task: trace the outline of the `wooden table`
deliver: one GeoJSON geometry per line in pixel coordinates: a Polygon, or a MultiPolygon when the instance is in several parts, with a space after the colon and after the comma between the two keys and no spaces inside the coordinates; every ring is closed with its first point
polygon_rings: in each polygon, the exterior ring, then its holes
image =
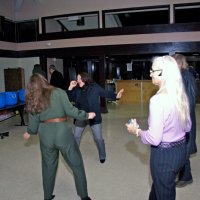
{"type": "MultiPolygon", "coordinates": [[[[18,125],[15,126],[25,126],[24,116],[24,112],[25,104],[24,102],[19,102],[16,104],[11,106],[7,106],[2,108],[0,108],[0,115],[5,115],[5,113],[12,113],[12,115],[3,119],[0,120],[1,124],[4,121],[9,119],[15,116],[16,116],[16,111],[18,111],[21,119],[21,123],[18,125]]],[[[8,137],[9,136],[9,132],[0,132],[0,136],[2,140],[4,137],[8,137]]]]}

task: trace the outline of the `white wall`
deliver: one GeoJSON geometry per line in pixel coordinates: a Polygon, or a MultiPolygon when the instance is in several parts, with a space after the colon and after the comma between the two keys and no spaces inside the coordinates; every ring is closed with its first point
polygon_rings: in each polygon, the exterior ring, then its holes
{"type": "Polygon", "coordinates": [[[46,16],[56,15],[63,14],[68,14],[82,12],[94,11],[98,11],[112,9],[138,7],[148,6],[161,5],[165,5],[177,3],[182,3],[199,2],[199,0],[122,0],[100,0],[102,1],[96,0],[24,0],[24,2],[20,10],[15,13],[16,20],[31,19],[46,16]]]}
{"type": "Polygon", "coordinates": [[[200,41],[200,31],[197,31],[193,32],[187,32],[157,33],[145,34],[123,35],[108,36],[96,37],[69,39],[64,39],[48,41],[33,42],[25,43],[19,43],[18,46],[18,50],[21,51],[29,50],[34,49],[45,49],[62,48],[91,46],[113,45],[134,44],[142,44],[172,42],[193,42],[200,41]]]}
{"type": "MultiPolygon", "coordinates": [[[[102,1],[94,0],[24,0],[19,10],[15,9],[15,0],[0,0],[0,15],[2,15],[9,19],[22,20],[39,18],[46,16],[77,13],[81,12],[98,11],[113,9],[149,6],[162,5],[172,4],[179,3],[188,3],[199,2],[199,0],[122,0],[100,0],[102,1]]],[[[60,40],[48,41],[34,42],[22,43],[18,44],[0,41],[0,49],[9,50],[24,50],[39,49],[58,48],[65,47],[88,46],[104,45],[127,44],[147,43],[168,42],[173,42],[200,41],[200,32],[191,32],[189,33],[170,33],[154,34],[134,35],[130,35],[99,37],[86,38],[72,39],[60,40]]],[[[4,68],[13,67],[23,67],[25,70],[26,83],[32,72],[33,65],[39,62],[39,58],[23,58],[19,59],[15,58],[0,58],[0,91],[5,91],[4,80],[4,76],[3,72],[4,68]]],[[[62,64],[58,64],[57,66],[62,66],[62,64]]],[[[41,28],[41,22],[40,25],[41,28]]]]}
{"type": "Polygon", "coordinates": [[[39,62],[39,58],[33,57],[35,58],[23,58],[19,59],[15,58],[0,58],[0,92],[5,92],[4,69],[9,68],[17,68],[19,67],[24,68],[25,78],[25,85],[26,85],[28,81],[30,76],[32,75],[32,71],[34,64],[38,64],[39,62]]]}
{"type": "MultiPolygon", "coordinates": [[[[117,0],[104,0],[100,1],[94,0],[54,0],[23,0],[23,4],[19,10],[15,10],[16,20],[37,18],[43,16],[48,16],[60,14],[66,14],[78,12],[93,11],[106,9],[110,9],[128,7],[136,7],[158,5],[165,4],[169,4],[172,6],[173,3],[199,2],[199,0],[133,0],[123,0],[125,1],[117,0]]],[[[200,32],[178,32],[176,33],[143,34],[135,35],[125,35],[115,36],[99,37],[81,38],[47,41],[46,41],[19,43],[18,44],[5,42],[0,41],[0,49],[9,50],[23,51],[37,49],[47,49],[86,46],[112,45],[129,44],[148,43],[171,42],[185,42],[200,41],[200,32]]],[[[5,0],[0,0],[1,1],[8,6],[5,0]]],[[[15,0],[8,0],[9,2],[15,0]]]]}
{"type": "Polygon", "coordinates": [[[9,19],[13,20],[15,19],[14,6],[14,0],[0,0],[0,15],[1,15],[9,19]]]}
{"type": "MultiPolygon", "coordinates": [[[[154,5],[170,4],[171,6],[176,3],[184,3],[199,2],[199,0],[133,0],[104,0],[100,1],[94,0],[54,0],[23,0],[23,3],[20,9],[15,11],[16,16],[16,20],[29,19],[36,18],[44,16],[49,16],[53,15],[75,13],[80,12],[93,11],[107,9],[135,7],[150,6],[154,5]]],[[[168,33],[129,35],[125,35],[101,37],[80,38],[76,38],[59,40],[45,41],[33,42],[19,43],[17,44],[13,43],[9,43],[0,41],[0,49],[9,50],[23,51],[37,49],[43,49],[64,48],[73,47],[88,46],[111,45],[131,44],[146,43],[174,42],[185,42],[200,41],[200,32],[179,32],[175,33],[168,33]]],[[[3,0],[3,1],[5,5],[5,0],[3,0]]]]}

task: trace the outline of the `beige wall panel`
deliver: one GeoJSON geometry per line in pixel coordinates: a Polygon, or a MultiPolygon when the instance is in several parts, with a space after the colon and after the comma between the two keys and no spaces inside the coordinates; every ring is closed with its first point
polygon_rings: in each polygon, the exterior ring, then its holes
{"type": "Polygon", "coordinates": [[[151,81],[142,81],[142,94],[143,102],[149,102],[150,98],[157,92],[158,88],[158,86],[153,85],[151,81]]]}
{"type": "Polygon", "coordinates": [[[125,80],[121,80],[116,82],[116,88],[118,92],[121,88],[125,88],[124,89],[123,97],[120,100],[119,102],[122,103],[137,103],[141,102],[141,81],[125,80]]]}
{"type": "Polygon", "coordinates": [[[121,88],[124,88],[124,92],[123,96],[120,100],[119,103],[123,104],[140,103],[148,103],[151,96],[155,94],[158,89],[158,87],[153,85],[151,81],[129,80],[118,80],[120,81],[116,81],[116,88],[118,92],[121,88]]]}
{"type": "MultiPolygon", "coordinates": [[[[98,10],[99,11],[111,9],[127,8],[138,7],[152,6],[161,5],[171,5],[177,3],[199,2],[199,0],[133,0],[103,0],[99,1],[91,0],[58,0],[60,1],[52,0],[24,0],[23,3],[19,9],[15,11],[15,16],[17,20],[31,19],[46,16],[65,14],[94,11],[98,10]]],[[[5,1],[12,1],[10,0],[2,0],[5,1]]]]}

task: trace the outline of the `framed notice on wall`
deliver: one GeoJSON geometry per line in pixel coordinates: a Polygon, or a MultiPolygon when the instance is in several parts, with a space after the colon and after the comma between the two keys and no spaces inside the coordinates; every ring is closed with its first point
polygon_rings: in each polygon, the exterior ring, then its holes
{"type": "Polygon", "coordinates": [[[126,64],[127,68],[127,71],[132,71],[132,63],[128,63],[126,64]]]}

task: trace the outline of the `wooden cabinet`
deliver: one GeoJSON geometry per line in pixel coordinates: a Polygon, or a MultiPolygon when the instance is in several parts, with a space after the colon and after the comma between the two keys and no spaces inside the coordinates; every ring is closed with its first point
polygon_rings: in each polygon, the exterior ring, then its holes
{"type": "Polygon", "coordinates": [[[5,87],[5,91],[16,91],[20,89],[25,88],[25,84],[24,69],[22,68],[7,68],[9,69],[4,69],[4,73],[5,87]]]}

